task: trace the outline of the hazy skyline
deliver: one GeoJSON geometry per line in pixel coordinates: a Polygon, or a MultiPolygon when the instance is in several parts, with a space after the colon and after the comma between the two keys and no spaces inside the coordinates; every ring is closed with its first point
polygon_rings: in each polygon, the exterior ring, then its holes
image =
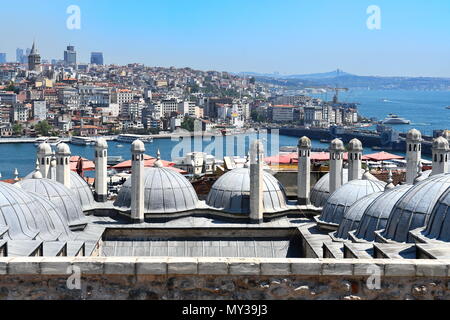
{"type": "Polygon", "coordinates": [[[89,62],[90,53],[94,51],[104,51],[105,63],[124,64],[138,62],[151,66],[191,67],[195,69],[237,72],[246,71],[265,73],[298,74],[327,72],[338,68],[350,73],[361,75],[400,76],[427,76],[450,77],[450,1],[441,0],[417,1],[392,0],[294,1],[235,0],[221,1],[194,0],[190,1],[140,1],[74,0],[44,1],[22,0],[19,5],[15,2],[2,3],[3,14],[0,25],[3,31],[0,37],[0,52],[7,52],[8,61],[14,61],[16,48],[30,48],[35,37],[43,59],[62,59],[65,47],[70,44],[76,47],[79,62],[89,62]],[[66,10],[69,5],[78,5],[81,10],[81,30],[69,30],[66,26],[67,15],[66,10]],[[369,16],[365,11],[369,5],[377,5],[381,10],[381,30],[369,30],[365,24],[369,16]]]}

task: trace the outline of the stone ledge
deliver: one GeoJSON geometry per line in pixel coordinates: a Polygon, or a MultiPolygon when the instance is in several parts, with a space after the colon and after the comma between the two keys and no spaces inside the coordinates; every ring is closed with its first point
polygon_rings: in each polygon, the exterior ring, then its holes
{"type": "Polygon", "coordinates": [[[429,260],[423,259],[325,259],[299,258],[286,259],[268,258],[207,258],[125,257],[1,257],[0,261],[0,275],[28,275],[33,274],[56,275],[70,274],[70,266],[79,267],[82,275],[162,275],[166,274],[219,275],[275,275],[286,276],[290,275],[309,276],[368,276],[377,271],[384,277],[445,277],[450,276],[450,259],[429,260]],[[380,268],[374,271],[373,266],[380,268]]]}

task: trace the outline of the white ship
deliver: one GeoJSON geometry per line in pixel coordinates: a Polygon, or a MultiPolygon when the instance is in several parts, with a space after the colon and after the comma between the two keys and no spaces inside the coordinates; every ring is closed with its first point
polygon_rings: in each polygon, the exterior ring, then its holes
{"type": "Polygon", "coordinates": [[[397,115],[393,114],[389,114],[387,118],[382,121],[382,124],[410,124],[410,120],[405,119],[400,117],[397,115]]]}
{"type": "Polygon", "coordinates": [[[153,138],[149,137],[150,136],[131,134],[121,134],[117,137],[117,141],[121,142],[130,143],[131,143],[136,140],[139,139],[143,142],[145,143],[149,142],[153,142],[153,138]]]}
{"type": "Polygon", "coordinates": [[[95,139],[87,137],[84,137],[72,136],[70,141],[72,144],[79,145],[85,145],[83,146],[90,145],[95,145],[96,141],[95,139]]]}

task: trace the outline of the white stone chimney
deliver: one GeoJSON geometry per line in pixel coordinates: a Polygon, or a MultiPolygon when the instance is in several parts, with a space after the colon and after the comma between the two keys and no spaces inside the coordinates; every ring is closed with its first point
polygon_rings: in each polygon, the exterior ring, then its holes
{"type": "Polygon", "coordinates": [[[69,189],[71,185],[70,176],[70,160],[71,152],[69,146],[65,143],[59,143],[56,148],[56,180],[65,185],[69,189]]]}
{"type": "Polygon", "coordinates": [[[361,173],[362,163],[362,153],[363,149],[361,141],[355,138],[349,141],[348,148],[348,181],[361,179],[362,175],[361,173]]]}
{"type": "Polygon", "coordinates": [[[101,202],[106,202],[108,193],[107,186],[107,152],[108,146],[106,140],[103,138],[99,138],[96,143],[95,150],[95,195],[96,201],[101,202]]]}
{"type": "Polygon", "coordinates": [[[432,148],[432,175],[444,173],[449,173],[449,163],[448,159],[449,153],[449,142],[443,136],[433,139],[432,148]]]}
{"type": "Polygon", "coordinates": [[[145,147],[144,143],[140,140],[135,140],[132,144],[131,148],[132,156],[132,164],[131,187],[131,191],[132,195],[131,202],[131,217],[134,222],[138,222],[140,223],[144,222],[144,157],[145,147]]]}
{"type": "Polygon", "coordinates": [[[298,144],[298,163],[297,186],[297,201],[298,205],[310,205],[310,185],[311,163],[311,140],[305,136],[300,138],[298,144]]]}
{"type": "Polygon", "coordinates": [[[343,160],[344,146],[341,140],[336,138],[331,142],[329,151],[330,157],[329,163],[330,169],[329,176],[330,174],[329,183],[329,193],[331,194],[339,188],[343,183],[343,160]]]}
{"type": "Polygon", "coordinates": [[[421,160],[421,148],[422,136],[420,132],[416,129],[412,129],[407,133],[406,142],[406,160],[407,162],[406,181],[407,184],[414,184],[414,181],[418,174],[418,167],[421,160]]]}
{"type": "Polygon", "coordinates": [[[260,140],[256,140],[251,143],[250,150],[250,219],[252,223],[262,223],[264,210],[263,201],[263,163],[264,151],[263,146],[260,140]]]}
{"type": "Polygon", "coordinates": [[[39,163],[40,170],[43,177],[44,178],[49,178],[49,174],[51,161],[53,153],[50,144],[49,144],[45,142],[39,145],[37,149],[37,159],[39,163]]]}

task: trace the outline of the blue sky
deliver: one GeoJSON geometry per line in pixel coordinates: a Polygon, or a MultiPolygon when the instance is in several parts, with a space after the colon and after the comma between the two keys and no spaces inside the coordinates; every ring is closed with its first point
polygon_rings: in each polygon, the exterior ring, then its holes
{"type": "Polygon", "coordinates": [[[90,51],[104,51],[106,63],[124,64],[134,62],[140,62],[153,66],[163,66],[190,67],[203,70],[244,71],[290,74],[325,72],[339,68],[351,73],[363,75],[450,76],[450,0],[307,0],[284,1],[264,0],[129,0],[125,1],[107,0],[23,0],[17,1],[2,1],[0,25],[0,52],[7,52],[9,61],[14,59],[16,47],[30,47],[34,37],[44,58],[62,58],[64,47],[70,43],[76,46],[79,61],[88,62],[90,51]],[[81,10],[81,30],[67,30],[66,25],[67,15],[66,10],[69,5],[78,5],[81,10]],[[381,10],[381,30],[369,30],[366,26],[367,15],[366,10],[369,5],[378,5],[381,10]]]}

